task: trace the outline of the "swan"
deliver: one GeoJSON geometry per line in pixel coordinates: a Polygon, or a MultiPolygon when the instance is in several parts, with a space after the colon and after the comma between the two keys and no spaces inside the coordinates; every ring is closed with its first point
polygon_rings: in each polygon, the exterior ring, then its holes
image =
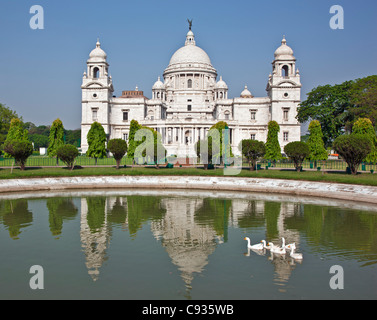
{"type": "Polygon", "coordinates": [[[303,257],[302,253],[295,253],[294,250],[293,248],[290,254],[290,256],[294,259],[298,260],[302,260],[303,258],[303,257]]]}
{"type": "Polygon", "coordinates": [[[272,253],[283,254],[287,253],[286,252],[286,251],[285,247],[281,247],[275,246],[272,242],[269,242],[268,246],[269,245],[271,249],[270,249],[272,253]]]}
{"type": "Polygon", "coordinates": [[[289,245],[291,250],[290,255],[293,259],[300,260],[304,259],[303,258],[303,255],[300,253],[295,253],[295,252],[296,247],[294,243],[293,245],[289,245]]]}
{"type": "Polygon", "coordinates": [[[285,239],[286,238],[282,237],[282,247],[284,247],[286,249],[291,250],[291,246],[295,245],[295,243],[291,243],[286,245],[285,243],[285,239]]]}
{"type": "Polygon", "coordinates": [[[265,245],[265,241],[263,239],[261,242],[262,243],[251,245],[250,244],[250,239],[247,237],[245,237],[244,240],[246,240],[248,242],[247,247],[251,249],[258,250],[263,250],[265,245]],[[262,242],[264,241],[264,243],[262,242]]]}

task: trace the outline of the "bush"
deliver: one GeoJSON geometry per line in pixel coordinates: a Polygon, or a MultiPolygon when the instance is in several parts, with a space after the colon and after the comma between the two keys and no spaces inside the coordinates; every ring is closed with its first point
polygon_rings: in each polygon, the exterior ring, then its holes
{"type": "Polygon", "coordinates": [[[334,149],[344,160],[347,164],[352,174],[357,174],[358,167],[365,157],[370,153],[372,148],[372,144],[370,140],[366,137],[359,134],[352,134],[350,135],[343,135],[336,138],[333,145],[334,149]]]}
{"type": "Polygon", "coordinates": [[[305,159],[307,157],[310,155],[310,150],[308,144],[304,142],[299,141],[295,141],[287,144],[284,148],[284,150],[288,157],[294,162],[296,170],[300,171],[302,163],[305,159]]]}
{"type": "Polygon", "coordinates": [[[117,165],[117,169],[119,169],[121,160],[126,153],[127,151],[127,142],[122,139],[111,139],[108,143],[108,147],[109,151],[113,154],[114,158],[116,161],[117,165]]]}
{"type": "Polygon", "coordinates": [[[63,161],[70,170],[73,170],[74,166],[75,159],[79,154],[77,147],[67,144],[68,145],[64,145],[58,148],[56,153],[58,158],[63,161]]]}
{"type": "Polygon", "coordinates": [[[262,141],[247,139],[245,139],[240,142],[239,146],[239,150],[240,150],[242,154],[247,160],[249,164],[250,170],[255,170],[257,160],[265,154],[265,145],[262,141]]]}
{"type": "Polygon", "coordinates": [[[20,170],[24,170],[27,159],[33,152],[33,146],[31,142],[27,140],[15,141],[17,140],[10,140],[12,141],[7,141],[4,146],[4,151],[8,154],[15,159],[16,164],[20,166],[20,170]]]}

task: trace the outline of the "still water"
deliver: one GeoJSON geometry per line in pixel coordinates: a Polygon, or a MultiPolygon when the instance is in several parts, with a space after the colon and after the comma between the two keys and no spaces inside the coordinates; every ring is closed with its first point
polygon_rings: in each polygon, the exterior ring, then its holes
{"type": "Polygon", "coordinates": [[[101,190],[41,194],[0,195],[0,299],[377,299],[377,208],[363,204],[339,202],[321,199],[261,194],[221,192],[217,193],[201,191],[101,190]],[[280,245],[283,236],[287,243],[295,242],[297,249],[304,257],[302,262],[291,259],[289,253],[282,256],[248,250],[244,236],[250,237],[253,244],[263,239],[280,245]],[[29,271],[34,264],[43,267],[43,289],[31,290],[29,283],[34,274],[29,271]],[[335,275],[337,284],[343,283],[343,289],[331,289],[330,282],[335,275]],[[335,265],[341,266],[343,273],[330,273],[330,268],[335,265]]]}

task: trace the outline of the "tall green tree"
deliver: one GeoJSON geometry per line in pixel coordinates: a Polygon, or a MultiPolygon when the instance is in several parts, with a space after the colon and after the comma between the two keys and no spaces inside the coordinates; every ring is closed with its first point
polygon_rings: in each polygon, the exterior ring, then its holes
{"type": "Polygon", "coordinates": [[[327,160],[328,156],[327,152],[324,146],[323,138],[323,134],[321,128],[320,122],[317,120],[312,120],[309,125],[309,133],[308,144],[310,153],[308,158],[313,161],[323,160],[327,160]]]}
{"type": "Polygon", "coordinates": [[[218,130],[220,139],[219,143],[220,149],[220,154],[219,152],[221,164],[222,163],[224,162],[224,157],[229,160],[233,155],[230,140],[229,128],[227,123],[223,121],[219,121],[210,128],[209,132],[213,129],[214,129],[218,130]]]}
{"type": "Polygon", "coordinates": [[[58,119],[54,120],[50,129],[49,138],[49,143],[47,151],[48,156],[52,157],[56,157],[56,165],[58,165],[58,162],[57,151],[60,147],[64,145],[64,129],[62,121],[58,118],[58,119]]]}
{"type": "Polygon", "coordinates": [[[135,141],[135,135],[138,130],[142,128],[142,126],[135,120],[131,120],[130,124],[130,128],[128,140],[128,146],[127,157],[130,158],[134,159],[134,153],[138,145],[139,145],[143,142],[141,141],[135,141]]]}
{"type": "Polygon", "coordinates": [[[351,88],[355,81],[347,81],[337,85],[326,85],[317,87],[307,94],[307,99],[300,103],[296,118],[302,123],[311,120],[319,120],[323,134],[324,143],[326,147],[331,146],[332,142],[344,131],[346,123],[353,117],[350,114],[349,110],[353,105],[351,101],[351,88]]]}
{"type": "Polygon", "coordinates": [[[0,103],[0,148],[3,148],[3,145],[6,139],[10,126],[11,121],[13,118],[17,118],[21,120],[22,122],[22,118],[17,115],[17,113],[4,105],[0,103]]]}
{"type": "Polygon", "coordinates": [[[266,151],[264,158],[269,160],[274,161],[278,160],[282,158],[281,151],[281,149],[278,138],[278,133],[280,132],[280,128],[279,124],[275,121],[270,121],[268,124],[268,129],[267,140],[265,145],[266,151]]]}
{"type": "Polygon", "coordinates": [[[353,107],[349,110],[355,119],[362,118],[369,118],[375,128],[377,128],[377,75],[373,75],[367,77],[356,80],[352,86],[351,91],[351,100],[353,107]]]}
{"type": "Polygon", "coordinates": [[[89,131],[87,135],[88,149],[86,153],[87,156],[95,159],[95,165],[97,165],[97,159],[105,157],[107,153],[106,152],[106,142],[107,138],[104,129],[101,124],[97,122],[93,122],[89,131]]]}
{"type": "Polygon", "coordinates": [[[352,130],[352,134],[358,134],[364,136],[370,140],[371,144],[371,150],[364,160],[364,161],[369,162],[376,163],[377,159],[377,139],[376,132],[373,126],[371,121],[367,118],[359,118],[354,124],[352,130]]]}
{"type": "Polygon", "coordinates": [[[24,141],[29,142],[28,132],[27,130],[23,128],[23,124],[21,120],[17,118],[13,118],[10,123],[10,125],[9,130],[4,143],[5,156],[8,157],[14,157],[8,153],[5,149],[5,146],[11,142],[15,142],[15,141],[19,142],[24,141]]]}

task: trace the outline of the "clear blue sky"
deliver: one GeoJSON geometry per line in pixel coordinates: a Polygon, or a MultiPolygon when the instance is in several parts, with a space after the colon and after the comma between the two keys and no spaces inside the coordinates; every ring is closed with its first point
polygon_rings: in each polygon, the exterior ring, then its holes
{"type": "Polygon", "coordinates": [[[147,97],[151,97],[151,87],[167,66],[171,56],[179,47],[183,46],[188,27],[187,18],[193,19],[193,28],[197,45],[204,49],[210,57],[213,65],[228,84],[230,97],[238,96],[246,83],[254,96],[266,96],[265,90],[274,52],[280,44],[283,34],[294,51],[301,74],[303,100],[311,89],[319,85],[332,84],[376,74],[377,60],[377,0],[341,0],[333,1],[285,0],[254,1],[192,0],[141,0],[137,1],[113,0],[104,1],[90,0],[1,0],[0,7],[0,102],[15,110],[26,121],[31,121],[37,125],[50,124],[59,116],[67,129],[79,128],[81,120],[81,80],[90,51],[95,47],[96,39],[100,37],[101,46],[107,53],[116,96],[123,90],[133,90],[137,84],[147,97]],[[329,25],[331,5],[340,4],[344,10],[344,30],[332,30],[329,25]],[[31,5],[41,5],[44,9],[44,30],[32,30],[28,24],[32,16],[29,12],[31,5]]]}

